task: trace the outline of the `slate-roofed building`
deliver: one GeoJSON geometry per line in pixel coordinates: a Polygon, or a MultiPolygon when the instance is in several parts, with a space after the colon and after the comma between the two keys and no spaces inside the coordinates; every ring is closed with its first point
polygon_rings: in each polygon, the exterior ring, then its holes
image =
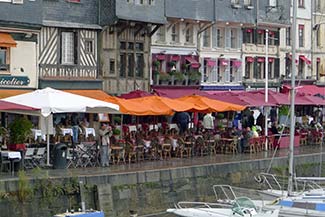
{"type": "Polygon", "coordinates": [[[39,33],[42,25],[42,3],[40,0],[32,1],[12,0],[14,1],[0,1],[0,88],[29,89],[33,89],[38,87],[38,69],[37,65],[39,33]]]}
{"type": "Polygon", "coordinates": [[[101,71],[104,82],[103,87],[105,91],[115,94],[126,92],[137,89],[149,90],[150,80],[150,56],[151,36],[158,30],[159,26],[165,24],[166,20],[164,12],[164,0],[149,0],[145,1],[139,0],[100,0],[100,15],[99,13],[100,24],[103,28],[100,41],[101,71]]]}
{"type": "Polygon", "coordinates": [[[43,0],[42,11],[42,28],[40,36],[39,51],[39,76],[40,82],[39,87],[43,88],[48,86],[60,89],[102,89],[102,81],[98,75],[98,58],[97,45],[98,33],[101,29],[98,18],[99,14],[99,0],[59,0],[53,1],[47,0],[43,0]]]}

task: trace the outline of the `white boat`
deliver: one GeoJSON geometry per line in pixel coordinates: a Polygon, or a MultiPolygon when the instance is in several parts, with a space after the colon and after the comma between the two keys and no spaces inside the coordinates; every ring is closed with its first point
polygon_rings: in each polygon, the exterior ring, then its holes
{"type": "Polygon", "coordinates": [[[249,198],[245,197],[240,197],[231,202],[231,206],[224,204],[211,203],[189,202],[180,202],[172,209],[168,209],[167,212],[175,214],[179,216],[186,217],[279,217],[279,210],[268,210],[258,209],[255,205],[249,198]],[[216,208],[213,206],[222,206],[222,208],[216,208]],[[189,205],[196,205],[193,207],[186,207],[189,205]]]}

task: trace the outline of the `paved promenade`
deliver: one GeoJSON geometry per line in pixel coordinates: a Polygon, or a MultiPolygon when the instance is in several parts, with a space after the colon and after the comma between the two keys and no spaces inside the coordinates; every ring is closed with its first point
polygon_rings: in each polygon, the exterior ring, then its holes
{"type": "MultiPolygon", "coordinates": [[[[199,166],[205,165],[224,164],[231,164],[231,163],[243,161],[243,162],[260,160],[265,159],[271,159],[273,155],[274,151],[269,151],[267,152],[262,152],[254,154],[239,154],[235,155],[229,154],[219,154],[215,156],[196,157],[187,159],[187,158],[179,159],[181,158],[174,158],[166,160],[151,161],[147,161],[136,163],[127,164],[111,165],[107,168],[98,167],[86,168],[80,168],[58,169],[56,170],[52,169],[44,170],[47,177],[52,178],[72,177],[85,176],[97,176],[111,174],[121,174],[138,172],[143,171],[157,170],[161,170],[169,168],[177,168],[199,166]]],[[[321,148],[318,146],[305,146],[303,147],[295,148],[294,154],[302,156],[303,155],[319,155],[321,152],[321,148]]],[[[283,158],[287,157],[288,153],[288,149],[279,149],[275,155],[276,158],[283,158]]],[[[11,174],[3,173],[0,176],[0,180],[10,180],[17,179],[17,172],[14,177],[11,174]]],[[[27,171],[27,175],[31,178],[36,174],[31,170],[27,171]]]]}

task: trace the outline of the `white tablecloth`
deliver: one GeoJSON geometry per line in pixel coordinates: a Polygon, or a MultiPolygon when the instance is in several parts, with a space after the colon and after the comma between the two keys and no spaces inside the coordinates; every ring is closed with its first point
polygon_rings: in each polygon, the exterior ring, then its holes
{"type": "Polygon", "coordinates": [[[34,140],[37,140],[38,137],[41,137],[43,139],[41,140],[46,140],[46,135],[42,134],[42,131],[38,129],[31,129],[32,133],[34,137],[34,140]]]}
{"type": "Polygon", "coordinates": [[[95,129],[93,128],[84,128],[85,132],[85,136],[87,139],[89,135],[92,134],[93,136],[97,136],[95,134],[95,129]]]}
{"type": "Polygon", "coordinates": [[[149,131],[150,131],[154,129],[154,130],[158,130],[158,125],[149,125],[149,131]]]}
{"type": "Polygon", "coordinates": [[[169,129],[174,129],[178,130],[178,128],[177,124],[169,124],[169,129]]]}
{"type": "Polygon", "coordinates": [[[136,133],[137,130],[136,125],[131,125],[130,127],[129,125],[129,130],[130,132],[135,131],[136,133]]]}
{"type": "Polygon", "coordinates": [[[1,151],[1,155],[10,159],[21,159],[21,154],[20,152],[12,151],[1,151]]]}
{"type": "Polygon", "coordinates": [[[63,136],[64,135],[68,134],[72,136],[73,134],[72,128],[61,128],[61,132],[63,136]]]}

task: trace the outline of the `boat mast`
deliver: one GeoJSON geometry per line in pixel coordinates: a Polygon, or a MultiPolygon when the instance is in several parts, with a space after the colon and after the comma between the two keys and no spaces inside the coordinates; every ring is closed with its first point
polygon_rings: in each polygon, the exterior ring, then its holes
{"type": "Polygon", "coordinates": [[[297,27],[296,23],[297,11],[297,0],[293,0],[293,18],[291,31],[292,33],[292,57],[291,61],[292,67],[291,78],[290,105],[291,105],[290,110],[290,135],[289,156],[289,168],[288,189],[288,193],[289,197],[292,194],[293,188],[294,161],[293,154],[294,145],[295,123],[295,86],[296,64],[296,49],[297,27]]]}

